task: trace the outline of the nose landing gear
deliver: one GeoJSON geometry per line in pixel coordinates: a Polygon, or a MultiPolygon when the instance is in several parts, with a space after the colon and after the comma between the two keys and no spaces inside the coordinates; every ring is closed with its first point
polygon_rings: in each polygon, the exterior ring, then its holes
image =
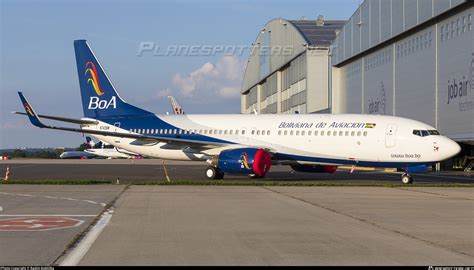
{"type": "Polygon", "coordinates": [[[401,180],[403,184],[407,184],[405,185],[413,183],[413,177],[407,173],[404,173],[402,176],[401,180]]]}

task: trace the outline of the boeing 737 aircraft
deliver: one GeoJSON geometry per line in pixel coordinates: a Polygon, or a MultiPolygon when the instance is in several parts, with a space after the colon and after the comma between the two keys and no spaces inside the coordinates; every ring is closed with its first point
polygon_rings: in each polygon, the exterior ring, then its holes
{"type": "Polygon", "coordinates": [[[127,151],[106,143],[100,141],[96,144],[91,138],[87,137],[86,136],[88,144],[92,147],[89,148],[84,150],[84,152],[96,155],[102,157],[111,158],[129,158],[127,159],[136,158],[142,158],[141,156],[135,153],[127,151]]]}
{"type": "MultiPolygon", "coordinates": [[[[422,165],[429,165],[454,156],[460,151],[460,146],[449,138],[440,135],[436,129],[424,123],[401,117],[374,115],[342,114],[338,115],[324,114],[285,114],[281,115],[269,114],[205,115],[158,115],[127,103],[119,95],[85,40],[76,40],[74,44],[84,115],[80,120],[54,116],[37,115],[20,91],[20,99],[32,124],[38,127],[90,134],[103,141],[125,150],[145,156],[167,159],[207,161],[210,165],[204,173],[209,179],[222,179],[226,173],[248,175],[252,177],[264,177],[270,169],[272,164],[290,165],[296,171],[333,173],[341,165],[405,168],[422,165]],[[81,125],[77,128],[61,127],[45,125],[40,118],[62,121],[81,125]]],[[[407,184],[412,182],[412,177],[406,173],[402,177],[402,182],[407,184]]]]}

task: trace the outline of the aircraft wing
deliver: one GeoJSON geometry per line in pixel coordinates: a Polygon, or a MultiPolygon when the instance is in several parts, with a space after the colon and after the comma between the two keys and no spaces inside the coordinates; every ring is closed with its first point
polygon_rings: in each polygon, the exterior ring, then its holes
{"type": "MultiPolygon", "coordinates": [[[[175,145],[179,145],[184,147],[188,146],[191,147],[210,148],[222,146],[227,144],[222,143],[210,142],[206,141],[192,140],[177,138],[172,138],[157,136],[150,136],[141,134],[120,132],[115,132],[81,128],[60,127],[45,125],[47,124],[42,123],[38,116],[21,92],[18,92],[23,105],[31,123],[35,126],[41,128],[60,130],[73,132],[115,137],[135,139],[143,141],[149,141],[163,142],[175,145]]],[[[60,117],[55,117],[58,121],[60,117]]]]}

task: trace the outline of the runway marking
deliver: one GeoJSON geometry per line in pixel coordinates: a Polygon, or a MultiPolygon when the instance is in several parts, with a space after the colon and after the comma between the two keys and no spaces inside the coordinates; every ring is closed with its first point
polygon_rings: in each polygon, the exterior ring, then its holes
{"type": "Polygon", "coordinates": [[[67,217],[40,217],[32,219],[28,217],[15,217],[17,218],[1,219],[0,222],[0,231],[14,232],[19,231],[38,232],[77,227],[83,224],[85,222],[82,220],[74,219],[67,217]]]}
{"type": "Polygon", "coordinates": [[[168,182],[171,182],[169,175],[167,171],[167,169],[165,165],[165,161],[163,159],[162,161],[163,167],[166,178],[168,182]]]}
{"type": "Polygon", "coordinates": [[[104,212],[100,220],[99,220],[79,243],[67,256],[58,266],[76,266],[80,261],[86,254],[92,245],[109,222],[112,217],[112,213],[109,209],[109,211],[104,212]]]}
{"type": "Polygon", "coordinates": [[[82,200],[82,201],[94,204],[99,204],[97,202],[89,200],[82,200]]]}
{"type": "Polygon", "coordinates": [[[44,198],[51,199],[58,199],[72,201],[80,201],[89,203],[94,204],[99,204],[102,206],[106,206],[106,204],[104,203],[99,203],[94,201],[88,200],[83,200],[71,198],[63,197],[44,196],[34,195],[28,194],[14,193],[0,192],[0,194],[7,195],[17,196],[30,197],[44,198]]]}

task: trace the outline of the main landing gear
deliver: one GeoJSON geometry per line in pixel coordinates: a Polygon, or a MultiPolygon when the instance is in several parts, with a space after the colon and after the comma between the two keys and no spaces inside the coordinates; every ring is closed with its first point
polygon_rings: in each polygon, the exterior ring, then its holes
{"type": "Polygon", "coordinates": [[[205,172],[207,178],[213,180],[219,179],[223,179],[224,178],[224,174],[219,168],[212,166],[208,166],[205,172]]]}
{"type": "Polygon", "coordinates": [[[413,182],[413,177],[407,173],[404,173],[402,176],[401,180],[403,184],[412,184],[413,182]]]}

